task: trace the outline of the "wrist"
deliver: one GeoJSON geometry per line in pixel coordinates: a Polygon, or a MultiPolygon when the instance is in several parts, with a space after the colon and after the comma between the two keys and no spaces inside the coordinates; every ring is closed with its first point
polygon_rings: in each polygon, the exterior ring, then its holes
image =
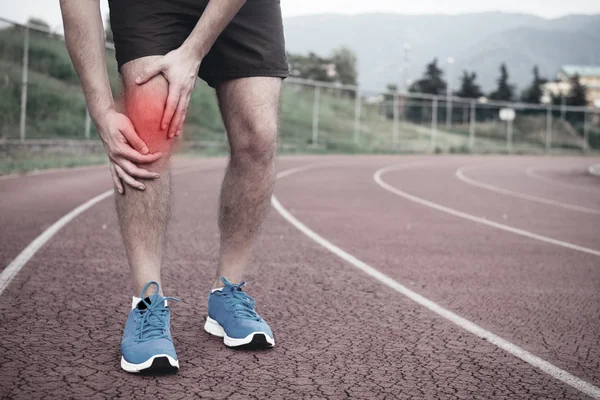
{"type": "Polygon", "coordinates": [[[181,50],[189,57],[199,64],[200,64],[202,60],[208,51],[206,49],[210,47],[200,41],[189,38],[181,45],[181,50]]]}
{"type": "Polygon", "coordinates": [[[99,133],[103,132],[100,128],[105,126],[108,118],[112,113],[117,111],[116,110],[113,104],[103,107],[96,107],[93,109],[90,108],[90,116],[92,120],[98,129],[99,133]]]}

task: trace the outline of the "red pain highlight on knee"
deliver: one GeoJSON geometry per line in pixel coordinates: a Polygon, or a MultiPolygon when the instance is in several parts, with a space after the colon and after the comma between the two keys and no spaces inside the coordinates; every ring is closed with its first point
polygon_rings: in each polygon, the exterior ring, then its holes
{"type": "Polygon", "coordinates": [[[161,129],[161,124],[164,112],[164,104],[165,106],[164,96],[153,93],[147,90],[143,91],[139,91],[133,96],[128,96],[126,102],[126,107],[127,115],[133,123],[137,134],[148,146],[151,152],[162,151],[167,151],[173,141],[168,139],[168,129],[161,129]]]}

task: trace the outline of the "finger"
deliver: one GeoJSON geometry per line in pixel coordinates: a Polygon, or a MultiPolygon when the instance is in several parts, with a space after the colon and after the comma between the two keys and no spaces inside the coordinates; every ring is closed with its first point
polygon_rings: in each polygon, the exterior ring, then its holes
{"type": "Polygon", "coordinates": [[[156,161],[162,157],[162,153],[159,152],[143,155],[131,148],[125,147],[120,149],[120,153],[121,157],[134,162],[142,164],[148,164],[156,161]]]}
{"type": "Polygon", "coordinates": [[[149,149],[145,142],[139,137],[132,122],[126,117],[126,122],[124,126],[120,130],[120,131],[131,146],[138,151],[143,154],[147,154],[149,151],[149,149]]]}
{"type": "Polygon", "coordinates": [[[124,194],[124,189],[120,178],[115,170],[115,166],[111,162],[110,167],[111,174],[113,181],[113,182],[117,190],[120,194],[124,194]]]}
{"type": "Polygon", "coordinates": [[[149,171],[141,168],[137,166],[128,160],[122,159],[118,165],[130,176],[135,178],[148,179],[155,179],[160,176],[158,173],[149,171]]]}
{"type": "Polygon", "coordinates": [[[166,130],[169,125],[174,114],[181,96],[179,87],[174,86],[169,88],[169,92],[161,125],[161,130],[166,130]]]}
{"type": "Polygon", "coordinates": [[[176,136],[178,136],[181,134],[187,113],[191,96],[191,93],[189,93],[186,97],[184,103],[184,112],[179,126],[176,132],[176,136]]]}
{"type": "Polygon", "coordinates": [[[135,81],[138,85],[143,84],[147,82],[154,77],[162,72],[163,67],[162,62],[158,61],[150,65],[145,68],[136,79],[135,81]]]}
{"type": "Polygon", "coordinates": [[[128,185],[136,189],[141,190],[145,190],[145,186],[141,183],[137,181],[127,174],[119,165],[115,164],[115,170],[122,181],[128,185]]]}
{"type": "MultiPolygon", "coordinates": [[[[177,106],[177,109],[174,115],[170,125],[169,138],[173,137],[178,131],[186,112],[185,97],[181,98],[177,106]]],[[[186,96],[187,98],[187,93],[186,96]]]]}

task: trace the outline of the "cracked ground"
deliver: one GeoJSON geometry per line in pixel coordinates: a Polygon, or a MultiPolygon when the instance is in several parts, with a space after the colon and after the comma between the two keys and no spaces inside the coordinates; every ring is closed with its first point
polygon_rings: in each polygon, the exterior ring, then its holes
{"type": "MultiPolygon", "coordinates": [[[[274,330],[277,346],[267,351],[234,351],[203,331],[207,296],[214,277],[218,253],[217,200],[225,159],[178,159],[174,168],[174,208],[163,272],[164,293],[183,300],[172,307],[172,331],[181,366],[178,375],[155,377],[129,375],[119,368],[119,345],[132,294],[112,197],[100,202],[70,222],[33,256],[0,296],[0,399],[202,398],[227,399],[582,399],[586,395],[423,307],[363,273],[301,233],[272,209],[246,275],[248,293],[257,300],[258,310],[274,330]]],[[[282,157],[278,170],[316,164],[320,166],[279,179],[276,188],[277,198],[292,215],[321,236],[410,289],[598,388],[600,384],[600,257],[513,234],[438,211],[386,192],[373,181],[374,172],[387,165],[415,163],[420,167],[386,173],[385,182],[415,196],[501,224],[600,251],[600,214],[579,212],[504,195],[465,184],[454,177],[457,168],[469,165],[468,177],[509,190],[600,211],[600,180],[583,173],[590,158],[480,157],[282,157]],[[546,180],[529,177],[524,171],[533,165],[546,180]]],[[[0,180],[0,269],[9,264],[34,238],[72,209],[112,186],[105,166],[0,180]]]]}

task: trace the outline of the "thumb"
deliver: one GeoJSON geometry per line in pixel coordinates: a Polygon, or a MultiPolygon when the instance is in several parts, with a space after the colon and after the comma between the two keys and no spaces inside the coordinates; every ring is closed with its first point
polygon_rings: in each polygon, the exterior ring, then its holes
{"type": "Polygon", "coordinates": [[[135,80],[136,84],[144,84],[157,75],[161,73],[163,67],[162,62],[158,61],[146,67],[135,80]]]}

